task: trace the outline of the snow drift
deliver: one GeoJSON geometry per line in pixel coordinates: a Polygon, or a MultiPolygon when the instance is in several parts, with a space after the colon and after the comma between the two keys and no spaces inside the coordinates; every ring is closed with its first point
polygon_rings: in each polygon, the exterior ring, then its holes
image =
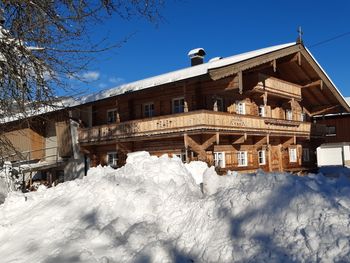
{"type": "Polygon", "coordinates": [[[299,177],[287,174],[266,174],[262,172],[246,175],[231,174],[226,176],[219,177],[213,168],[207,168],[201,163],[185,165],[178,158],[154,157],[144,152],[130,154],[125,166],[117,170],[107,167],[99,167],[91,169],[87,177],[64,183],[49,189],[39,188],[37,192],[25,194],[12,192],[0,208],[0,256],[2,262],[188,262],[317,262],[350,261],[350,248],[349,244],[350,228],[349,220],[350,210],[350,184],[348,178],[326,178],[321,175],[312,175],[305,177],[299,177]],[[202,183],[203,194],[197,183],[202,183]]]}

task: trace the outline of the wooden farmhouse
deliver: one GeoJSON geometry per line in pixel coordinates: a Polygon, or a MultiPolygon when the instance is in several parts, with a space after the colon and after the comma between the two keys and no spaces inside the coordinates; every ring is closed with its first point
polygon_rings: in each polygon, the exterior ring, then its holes
{"type": "Polygon", "coordinates": [[[87,156],[91,166],[104,165],[120,166],[124,164],[128,152],[144,150],[154,155],[166,154],[180,157],[183,161],[202,160],[223,170],[254,171],[260,168],[266,171],[297,171],[314,168],[316,161],[315,150],[326,138],[326,125],[314,122],[314,115],[344,112],[350,112],[349,106],[330,79],[311,54],[301,43],[290,43],[249,52],[225,58],[215,58],[204,64],[205,51],[201,49],[192,50],[189,54],[192,63],[191,67],[135,82],[92,96],[84,98],[79,105],[72,108],[73,117],[80,120],[78,143],[82,152],[87,156]]]}
{"type": "Polygon", "coordinates": [[[185,162],[193,160],[201,160],[217,167],[218,171],[232,170],[241,171],[253,171],[260,169],[267,171],[298,171],[316,168],[316,148],[328,140],[329,124],[315,120],[315,116],[336,113],[349,113],[350,108],[335,86],[310,53],[302,44],[290,43],[249,52],[225,58],[215,58],[204,64],[205,51],[201,49],[190,50],[191,66],[187,68],[127,84],[96,94],[65,102],[65,109],[39,110],[39,114],[32,114],[24,121],[20,118],[6,121],[0,124],[5,138],[12,142],[19,154],[9,151],[3,159],[12,161],[22,175],[24,183],[30,187],[33,180],[40,178],[50,185],[54,182],[68,180],[83,176],[86,172],[89,166],[106,165],[117,167],[124,165],[128,152],[147,151],[154,155],[162,155],[177,156],[185,162]]]}

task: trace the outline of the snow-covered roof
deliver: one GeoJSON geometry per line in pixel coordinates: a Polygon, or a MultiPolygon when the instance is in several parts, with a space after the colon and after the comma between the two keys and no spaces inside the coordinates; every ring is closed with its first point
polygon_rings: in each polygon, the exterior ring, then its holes
{"type": "MultiPolygon", "coordinates": [[[[131,92],[133,92],[157,86],[205,75],[211,70],[231,65],[250,59],[254,58],[276,51],[296,45],[295,41],[290,43],[283,44],[260,49],[235,55],[225,58],[217,59],[213,59],[206,63],[174,71],[148,78],[125,84],[119,85],[113,88],[105,90],[92,94],[77,98],[70,98],[62,100],[58,108],[53,108],[47,109],[44,111],[49,112],[54,111],[63,107],[73,107],[119,95],[131,92]]],[[[306,49],[307,51],[316,63],[333,85],[340,96],[343,97],[339,91],[323,69],[312,55],[310,51],[306,49]]],[[[38,112],[30,114],[30,116],[43,114],[42,109],[38,112]]],[[[20,116],[15,116],[11,119],[6,121],[12,121],[20,118],[20,116]]],[[[189,53],[197,52],[202,48],[198,48],[190,51],[189,53]]],[[[346,98],[349,105],[350,105],[350,98],[346,98]]]]}
{"type": "MultiPolygon", "coordinates": [[[[78,105],[83,104],[126,93],[136,91],[161,85],[191,78],[207,74],[209,70],[226,66],[233,64],[279,50],[295,45],[297,43],[293,42],[291,43],[283,44],[256,50],[232,56],[218,60],[210,61],[206,63],[171,72],[137,81],[126,84],[123,84],[113,88],[94,94],[88,95],[77,100],[78,105]]],[[[77,106],[75,105],[69,105],[72,106],[77,106]]]]}

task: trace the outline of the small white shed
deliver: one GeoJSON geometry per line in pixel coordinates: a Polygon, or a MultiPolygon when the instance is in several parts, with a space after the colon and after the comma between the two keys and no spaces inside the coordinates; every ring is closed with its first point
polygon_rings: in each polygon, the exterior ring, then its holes
{"type": "Polygon", "coordinates": [[[349,142],[346,142],[342,143],[327,143],[323,144],[317,148],[317,161],[318,167],[327,166],[350,166],[350,144],[349,142]]]}

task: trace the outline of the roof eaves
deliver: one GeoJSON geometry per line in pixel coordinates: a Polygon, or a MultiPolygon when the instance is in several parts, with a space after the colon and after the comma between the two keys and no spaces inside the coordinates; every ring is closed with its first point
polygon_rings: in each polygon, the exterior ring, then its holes
{"type": "Polygon", "coordinates": [[[350,105],[346,100],[337,87],[328,75],[309,50],[304,46],[303,45],[305,51],[311,58],[316,65],[320,70],[324,76],[329,82],[331,84],[331,88],[330,86],[332,92],[347,112],[350,112],[350,105]],[[334,93],[335,91],[335,95],[334,93]]]}

